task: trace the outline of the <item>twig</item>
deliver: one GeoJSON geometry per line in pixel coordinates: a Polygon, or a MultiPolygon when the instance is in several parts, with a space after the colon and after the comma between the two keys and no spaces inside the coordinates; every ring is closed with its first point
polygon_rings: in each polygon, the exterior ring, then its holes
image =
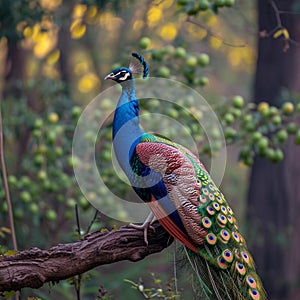
{"type": "Polygon", "coordinates": [[[87,235],[90,231],[92,227],[92,226],[94,223],[98,215],[99,211],[97,210],[95,210],[95,212],[94,216],[89,225],[86,232],[87,235]]]}
{"type": "Polygon", "coordinates": [[[285,52],[289,49],[290,45],[291,44],[295,44],[294,45],[299,47],[300,43],[293,39],[289,37],[289,33],[285,26],[282,24],[281,15],[284,14],[292,13],[293,12],[283,11],[278,8],[276,4],[273,0],[268,0],[268,1],[274,12],[276,20],[276,26],[272,30],[268,32],[264,30],[260,32],[260,37],[264,38],[272,36],[278,32],[281,31],[286,33],[281,35],[282,36],[284,44],[283,51],[285,52]]]}
{"type": "Polygon", "coordinates": [[[81,236],[81,230],[79,218],[78,206],[79,205],[75,204],[75,214],[77,227],[76,230],[79,236],[80,238],[81,236]]]}
{"type": "MultiPolygon", "coordinates": [[[[75,276],[74,281],[74,285],[76,293],[77,299],[78,300],[80,300],[80,294],[81,286],[82,276],[83,275],[79,274],[75,276]]],[[[77,230],[79,237],[81,237],[81,230],[79,218],[78,206],[76,203],[75,208],[75,212],[77,228],[76,230],[77,230]]]]}
{"type": "Polygon", "coordinates": [[[203,24],[199,23],[195,21],[189,16],[188,16],[186,21],[197,26],[202,28],[202,29],[206,30],[207,34],[221,41],[224,45],[236,48],[241,48],[246,47],[246,44],[234,44],[226,41],[220,36],[212,31],[206,26],[203,24]]]}
{"type": "Polygon", "coordinates": [[[272,7],[274,11],[277,23],[277,25],[279,28],[283,28],[282,21],[281,22],[280,12],[278,8],[273,0],[269,0],[269,2],[272,7]]]}
{"type": "Polygon", "coordinates": [[[3,130],[2,121],[1,102],[1,98],[0,100],[0,157],[1,163],[2,177],[4,188],[6,200],[8,211],[10,227],[12,240],[13,248],[16,252],[17,250],[17,243],[16,234],[15,230],[14,223],[13,211],[11,201],[9,187],[7,177],[7,173],[5,160],[4,153],[4,147],[3,130]]]}

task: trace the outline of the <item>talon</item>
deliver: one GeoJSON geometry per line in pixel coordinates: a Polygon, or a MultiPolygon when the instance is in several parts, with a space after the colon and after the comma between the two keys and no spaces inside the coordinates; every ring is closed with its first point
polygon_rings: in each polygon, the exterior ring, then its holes
{"type": "Polygon", "coordinates": [[[133,224],[129,224],[129,226],[139,230],[143,230],[144,232],[144,240],[146,245],[148,246],[149,242],[148,244],[147,234],[148,228],[152,229],[155,233],[155,228],[151,225],[156,219],[154,215],[151,212],[147,218],[146,218],[145,222],[141,225],[133,224]]]}

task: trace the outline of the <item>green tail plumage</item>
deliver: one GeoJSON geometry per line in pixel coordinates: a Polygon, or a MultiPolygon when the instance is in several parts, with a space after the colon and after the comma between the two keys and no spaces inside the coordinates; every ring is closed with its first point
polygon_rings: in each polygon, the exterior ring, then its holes
{"type": "Polygon", "coordinates": [[[233,212],[223,195],[213,182],[207,172],[191,159],[198,177],[202,184],[199,196],[199,200],[198,213],[202,216],[200,225],[207,229],[204,243],[197,254],[186,248],[186,253],[189,261],[195,273],[195,278],[199,283],[201,287],[199,297],[202,300],[262,300],[266,299],[266,295],[259,277],[256,272],[254,261],[247,248],[246,242],[240,232],[233,212]]]}

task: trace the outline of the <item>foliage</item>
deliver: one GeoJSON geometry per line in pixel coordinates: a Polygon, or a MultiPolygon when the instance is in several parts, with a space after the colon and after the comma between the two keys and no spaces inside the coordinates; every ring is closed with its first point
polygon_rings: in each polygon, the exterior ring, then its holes
{"type": "Polygon", "coordinates": [[[144,299],[164,299],[168,300],[175,299],[180,299],[180,295],[178,291],[175,289],[177,289],[176,282],[177,279],[173,279],[173,280],[167,283],[165,287],[162,284],[162,280],[156,277],[154,273],[151,273],[152,278],[154,286],[149,288],[145,287],[144,283],[142,278],[140,278],[138,282],[134,282],[130,280],[126,279],[125,278],[125,282],[131,283],[131,287],[141,294],[144,299]]]}

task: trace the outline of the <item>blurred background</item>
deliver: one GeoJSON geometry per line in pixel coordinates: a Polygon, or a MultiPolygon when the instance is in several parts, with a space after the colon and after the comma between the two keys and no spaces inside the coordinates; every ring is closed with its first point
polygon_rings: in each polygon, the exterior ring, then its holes
{"type": "MultiPolygon", "coordinates": [[[[237,215],[240,225],[255,259],[270,299],[297,299],[300,295],[299,219],[297,214],[300,204],[300,166],[298,160],[300,153],[295,144],[300,144],[300,133],[298,124],[300,75],[300,6],[296,0],[276,1],[200,0],[113,1],[81,0],[0,0],[0,94],[6,163],[18,246],[19,250],[33,247],[48,248],[57,244],[74,241],[88,232],[119,227],[121,223],[97,212],[80,191],[73,173],[73,166],[82,162],[72,156],[72,141],[75,127],[83,109],[93,98],[112,84],[102,79],[115,67],[128,65],[132,50],[141,53],[149,63],[150,76],[176,79],[199,91],[219,116],[227,146],[227,166],[221,189],[237,215]],[[80,231],[75,216],[75,205],[79,211],[80,231]]],[[[142,276],[144,286],[153,286],[154,290],[160,288],[174,296],[174,247],[135,263],[124,262],[97,268],[84,275],[36,290],[24,289],[21,296],[49,299],[144,299],[143,295],[134,289],[124,278],[137,283],[142,276]]],[[[215,138],[212,144],[208,144],[207,137],[197,122],[205,114],[194,102],[194,98],[178,99],[178,105],[170,103],[159,108],[160,112],[185,124],[198,146],[202,161],[209,166],[211,160],[223,147],[219,130],[212,123],[209,134],[215,138]]],[[[128,199],[133,197],[130,187],[120,181],[111,164],[111,116],[99,133],[96,149],[100,172],[108,187],[117,194],[128,199]]],[[[12,249],[8,209],[2,178],[0,182],[0,254],[12,249]]],[[[112,204],[105,188],[87,195],[89,199],[96,199],[100,205],[116,212],[121,219],[127,219],[122,208],[112,204]]],[[[107,98],[102,101],[93,116],[95,120],[112,113],[118,99],[107,98]]],[[[178,287],[182,299],[191,299],[190,283],[179,276],[178,287]]],[[[140,102],[143,113],[156,112],[160,103],[155,99],[140,102]]],[[[166,125],[164,135],[174,140],[178,133],[166,125]]],[[[87,131],[84,136],[87,140],[95,138],[87,131]]]]}

